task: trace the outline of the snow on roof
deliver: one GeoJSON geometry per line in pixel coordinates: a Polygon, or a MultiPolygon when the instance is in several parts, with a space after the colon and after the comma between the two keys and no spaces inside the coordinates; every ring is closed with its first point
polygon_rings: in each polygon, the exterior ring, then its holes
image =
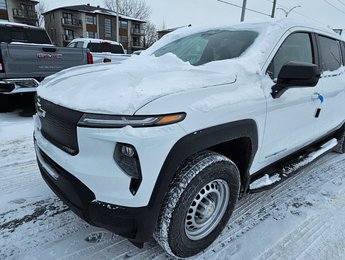
{"type": "Polygon", "coordinates": [[[89,38],[78,38],[74,39],[70,42],[73,43],[71,42],[81,41],[86,42],[84,41],[95,43],[105,43],[103,42],[109,43],[115,45],[121,45],[121,44],[115,41],[101,39],[89,38]]]}
{"type": "MultiPolygon", "coordinates": [[[[49,11],[44,13],[45,14],[58,10],[62,9],[67,10],[83,12],[85,13],[102,14],[113,16],[117,16],[116,12],[97,6],[97,7],[89,5],[76,5],[72,6],[65,6],[53,9],[49,11]]],[[[139,19],[127,16],[119,13],[119,18],[135,21],[143,23],[146,23],[146,21],[139,19]]]]}

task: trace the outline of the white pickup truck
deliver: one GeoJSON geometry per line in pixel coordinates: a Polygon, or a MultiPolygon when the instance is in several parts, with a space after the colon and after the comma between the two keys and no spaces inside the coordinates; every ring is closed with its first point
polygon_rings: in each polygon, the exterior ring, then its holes
{"type": "Polygon", "coordinates": [[[266,176],[273,182],[287,177],[288,171],[280,171],[281,166],[295,158],[300,161],[294,165],[305,165],[327,151],[345,152],[345,42],[329,29],[313,23],[282,19],[264,23],[234,25],[214,28],[184,28],[168,34],[139,56],[134,56],[120,64],[99,64],[89,68],[77,68],[49,78],[38,88],[37,111],[34,136],[38,162],[43,178],[60,198],[66,202],[75,213],[93,225],[103,227],[123,236],[139,246],[151,239],[152,235],[169,254],[182,258],[194,255],[205,249],[215,240],[226,225],[239,198],[249,191],[258,191],[262,186],[254,184],[266,176]]]}
{"type": "Polygon", "coordinates": [[[71,48],[87,48],[91,51],[93,58],[93,62],[96,63],[119,62],[126,59],[132,55],[126,55],[124,49],[122,45],[115,41],[104,40],[100,39],[86,38],[80,38],[72,40],[67,46],[71,48]]]}

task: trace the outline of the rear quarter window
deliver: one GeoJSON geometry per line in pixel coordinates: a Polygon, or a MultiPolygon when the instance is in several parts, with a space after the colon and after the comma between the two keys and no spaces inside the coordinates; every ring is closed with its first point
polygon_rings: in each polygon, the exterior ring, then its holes
{"type": "Polygon", "coordinates": [[[322,36],[319,36],[319,45],[321,57],[321,63],[322,71],[334,71],[338,69],[342,66],[342,55],[339,41],[334,39],[322,36]]]}

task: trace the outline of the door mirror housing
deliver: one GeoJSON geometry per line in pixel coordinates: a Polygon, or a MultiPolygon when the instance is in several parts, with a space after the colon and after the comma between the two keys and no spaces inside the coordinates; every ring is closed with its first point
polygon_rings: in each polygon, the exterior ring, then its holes
{"type": "Polygon", "coordinates": [[[321,73],[317,65],[309,63],[300,62],[296,62],[292,61],[285,64],[280,71],[278,77],[277,84],[272,87],[272,92],[271,94],[274,99],[279,98],[284,92],[290,88],[311,87],[316,86],[320,78],[321,73]]]}

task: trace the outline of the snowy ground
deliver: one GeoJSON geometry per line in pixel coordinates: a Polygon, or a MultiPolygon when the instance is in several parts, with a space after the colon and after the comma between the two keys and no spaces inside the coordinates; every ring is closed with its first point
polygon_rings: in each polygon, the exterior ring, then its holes
{"type": "MultiPolygon", "coordinates": [[[[273,189],[263,192],[245,196],[238,204],[234,214],[226,229],[210,248],[195,258],[202,259],[345,259],[345,155],[330,153],[305,168],[273,189]]],[[[126,240],[105,230],[89,226],[70,211],[48,188],[41,178],[35,160],[32,141],[32,117],[33,109],[30,105],[12,112],[0,113],[0,259],[121,259],[164,259],[169,258],[153,240],[145,245],[143,250],[138,249],[126,240]]]]}

